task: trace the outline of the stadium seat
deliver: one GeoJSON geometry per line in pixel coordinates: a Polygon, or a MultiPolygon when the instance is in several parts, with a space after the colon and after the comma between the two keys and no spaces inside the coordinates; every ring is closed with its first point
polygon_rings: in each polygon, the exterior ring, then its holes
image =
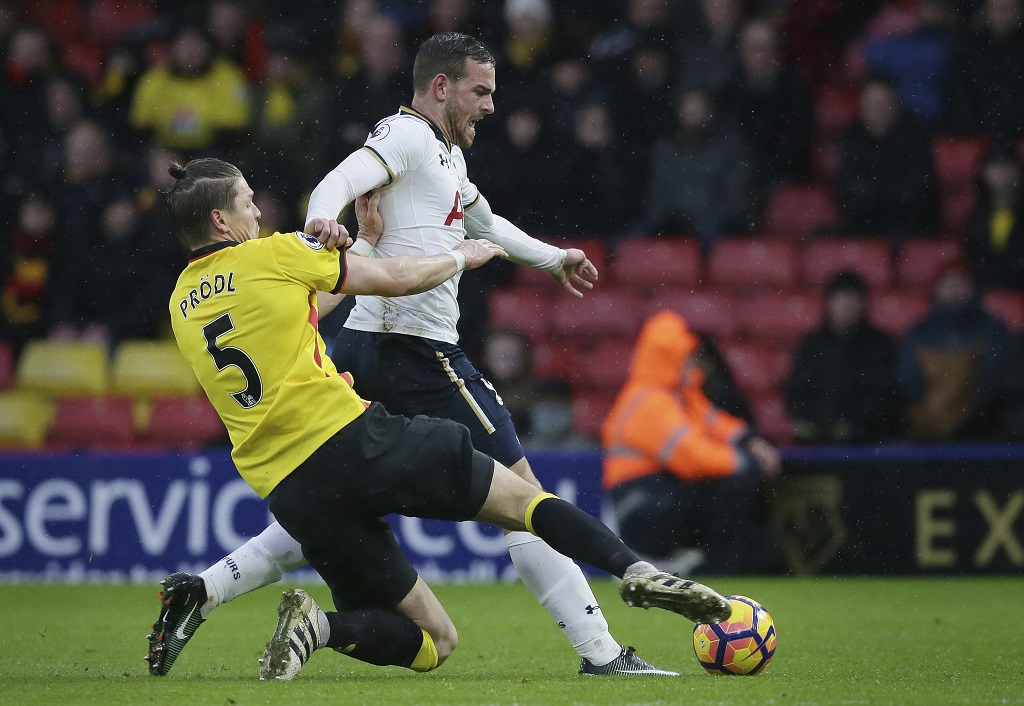
{"type": "Polygon", "coordinates": [[[11,449],[39,448],[45,440],[53,408],[42,398],[34,393],[18,392],[2,392],[0,396],[0,448],[11,449]]]}
{"type": "Polygon", "coordinates": [[[0,341],[0,391],[9,389],[13,386],[15,378],[15,366],[16,362],[13,347],[5,341],[0,341]]]}
{"type": "Polygon", "coordinates": [[[575,432],[596,440],[600,439],[601,426],[607,418],[615,400],[615,394],[600,392],[581,391],[573,394],[571,406],[571,413],[572,427],[575,432]]]}
{"type": "Polygon", "coordinates": [[[532,342],[531,349],[534,377],[539,380],[562,380],[569,381],[574,377],[579,353],[576,341],[570,337],[532,342]]]}
{"type": "Polygon", "coordinates": [[[133,405],[131,399],[119,397],[65,397],[56,402],[53,420],[49,430],[48,443],[59,447],[80,448],[97,448],[130,447],[136,439],[133,405]]]}
{"type": "Polygon", "coordinates": [[[776,188],[770,196],[763,218],[765,230],[770,233],[790,239],[797,238],[825,230],[837,224],[838,217],[832,192],[826,186],[810,186],[784,185],[776,188]]]}
{"type": "Polygon", "coordinates": [[[780,395],[769,393],[752,397],[751,405],[757,428],[760,434],[775,444],[783,445],[792,441],[792,423],[788,416],[783,402],[780,395]]]}
{"type": "Polygon", "coordinates": [[[599,344],[591,350],[580,353],[573,380],[574,386],[578,389],[608,393],[618,393],[628,376],[635,346],[631,340],[616,340],[612,339],[599,344]]]}
{"type": "Polygon", "coordinates": [[[74,342],[61,343],[38,339],[29,342],[22,351],[16,371],[16,388],[23,390],[30,390],[53,396],[67,396],[105,393],[108,385],[108,363],[106,346],[99,344],[74,342]]]}
{"type": "Polygon", "coordinates": [[[647,318],[663,309],[674,311],[682,316],[693,331],[721,340],[737,336],[740,330],[738,315],[738,305],[733,296],[718,291],[706,290],[687,291],[674,290],[661,293],[648,304],[647,318]]]}
{"type": "Polygon", "coordinates": [[[510,287],[490,291],[488,296],[491,328],[506,328],[526,334],[532,341],[545,339],[550,333],[550,298],[535,290],[522,287],[510,287]]]}
{"type": "Polygon", "coordinates": [[[697,241],[689,238],[633,238],[623,242],[616,252],[614,270],[616,284],[629,287],[639,292],[650,293],[668,287],[693,287],[699,284],[701,277],[701,251],[697,241]]]}
{"type": "Polygon", "coordinates": [[[983,294],[983,300],[984,308],[992,315],[1002,320],[1011,330],[1018,332],[1024,329],[1024,293],[1016,290],[993,290],[983,294]]]}
{"type": "Polygon", "coordinates": [[[943,267],[961,257],[961,246],[956,240],[919,238],[908,240],[904,245],[897,261],[897,281],[903,287],[918,288],[925,292],[929,291],[943,267]]]}
{"type": "Polygon", "coordinates": [[[842,239],[822,239],[809,243],[804,249],[801,255],[801,260],[804,283],[815,286],[821,286],[827,283],[832,276],[841,271],[850,270],[858,272],[870,287],[888,287],[891,281],[892,269],[890,246],[886,241],[863,238],[844,238],[842,239]]]}
{"type": "Polygon", "coordinates": [[[920,290],[879,290],[871,293],[869,304],[869,316],[874,325],[883,331],[893,336],[902,336],[910,325],[921,319],[929,310],[929,297],[920,290]]]}
{"type": "Polygon", "coordinates": [[[157,19],[157,11],[153,0],[136,0],[132,3],[121,0],[94,0],[86,4],[87,12],[85,20],[91,37],[100,42],[109,43],[115,42],[133,30],[157,19]]]}
{"type": "Polygon", "coordinates": [[[956,137],[940,136],[933,139],[933,149],[941,201],[942,219],[943,228],[948,232],[960,232],[966,224],[976,199],[976,188],[978,164],[989,144],[988,138],[972,137],[956,137]]]}
{"type": "Polygon", "coordinates": [[[31,2],[19,3],[19,9],[24,15],[24,19],[43,30],[49,37],[59,44],[79,38],[84,34],[83,24],[80,12],[81,0],[34,0],[31,2]]]}
{"type": "Polygon", "coordinates": [[[148,426],[143,435],[148,441],[180,448],[193,449],[212,443],[227,442],[227,432],[216,411],[204,395],[200,394],[189,397],[170,397],[153,399],[151,406],[148,426]]]}
{"type": "Polygon", "coordinates": [[[589,292],[581,299],[569,296],[562,297],[555,303],[552,313],[552,336],[593,337],[611,336],[616,337],[631,337],[635,335],[641,323],[643,304],[638,296],[627,291],[603,289],[589,292]]]}
{"type": "Polygon", "coordinates": [[[780,292],[763,293],[741,300],[739,312],[742,333],[756,339],[771,342],[780,345],[790,345],[818,325],[822,311],[822,301],[819,295],[793,290],[780,292]]]}
{"type": "Polygon", "coordinates": [[[64,68],[84,80],[91,85],[97,84],[102,77],[103,67],[106,51],[104,46],[90,42],[75,41],[64,44],[61,51],[61,58],[64,68]]]}
{"type": "Polygon", "coordinates": [[[797,271],[798,248],[793,243],[777,242],[761,238],[727,238],[717,243],[711,252],[708,267],[708,278],[711,285],[724,289],[739,290],[766,287],[781,289],[795,286],[798,282],[797,271]]]}
{"type": "Polygon", "coordinates": [[[180,352],[176,343],[169,341],[154,341],[128,340],[119,345],[113,357],[111,386],[114,393],[139,398],[149,398],[166,395],[189,396],[199,392],[199,384],[191,368],[180,352]]]}
{"type": "Polygon", "coordinates": [[[859,92],[854,88],[842,86],[826,86],[818,90],[815,99],[815,119],[817,132],[820,137],[831,140],[839,138],[858,118],[860,101],[859,92]]]}
{"type": "Polygon", "coordinates": [[[740,390],[745,392],[758,394],[779,390],[788,376],[793,356],[786,349],[762,344],[738,342],[724,342],[719,348],[740,390]]]}

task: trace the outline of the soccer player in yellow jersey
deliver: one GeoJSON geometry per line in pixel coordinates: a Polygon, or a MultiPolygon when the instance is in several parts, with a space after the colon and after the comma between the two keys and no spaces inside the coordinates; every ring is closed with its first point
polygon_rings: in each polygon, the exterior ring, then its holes
{"type": "MultiPolygon", "coordinates": [[[[472,447],[468,428],[447,419],[390,416],[380,404],[364,401],[353,392],[351,376],[338,372],[326,355],[317,328],[316,291],[397,296],[428,290],[462,269],[476,267],[505,251],[487,240],[465,241],[446,254],[382,259],[346,256],[341,226],[332,226],[313,236],[298,231],[258,238],[259,211],[240,170],[220,160],[202,159],[169,169],[177,181],[168,196],[173,221],[191,256],[171,296],[169,310],[177,343],[228,429],[239,474],[268,502],[271,510],[330,588],[337,612],[325,612],[301,589],[284,592],[277,627],[261,661],[261,679],[292,679],[317,648],[330,647],[365,662],[428,671],[442,664],[456,646],[456,630],[442,606],[401,552],[383,516],[392,513],[442,520],[476,520],[538,535],[558,551],[622,578],[620,593],[629,605],[665,608],[699,622],[718,622],[730,615],[730,603],[709,588],[659,571],[636,557],[608,528],[576,507],[538,488],[472,447]]],[[[166,625],[199,622],[198,607],[166,599],[150,641],[149,663],[174,658],[185,642],[175,643],[166,625]]]]}

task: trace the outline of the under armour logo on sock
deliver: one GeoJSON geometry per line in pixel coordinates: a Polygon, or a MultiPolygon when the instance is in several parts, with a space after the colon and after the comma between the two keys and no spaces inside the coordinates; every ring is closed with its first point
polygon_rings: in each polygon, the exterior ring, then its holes
{"type": "Polygon", "coordinates": [[[588,615],[592,615],[599,611],[600,609],[599,605],[586,605],[586,611],[588,615]]]}

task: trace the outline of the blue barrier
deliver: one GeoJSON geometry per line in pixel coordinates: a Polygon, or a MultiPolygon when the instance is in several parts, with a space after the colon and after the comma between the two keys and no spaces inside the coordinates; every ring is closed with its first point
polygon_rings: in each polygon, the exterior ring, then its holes
{"type": "MultiPolygon", "coordinates": [[[[802,573],[1015,573],[1024,569],[1024,446],[896,447],[797,448],[785,451],[783,479],[768,489],[770,524],[778,535],[791,571],[802,573]]],[[[266,506],[237,475],[226,448],[195,453],[0,453],[0,581],[154,581],[175,570],[202,570],[271,522],[266,506]]],[[[426,581],[511,581],[515,575],[500,532],[491,526],[389,517],[400,544],[426,581]]],[[[546,488],[615,526],[600,489],[600,451],[531,451],[531,465],[546,488]]],[[[295,579],[316,578],[308,569],[295,579]]]]}

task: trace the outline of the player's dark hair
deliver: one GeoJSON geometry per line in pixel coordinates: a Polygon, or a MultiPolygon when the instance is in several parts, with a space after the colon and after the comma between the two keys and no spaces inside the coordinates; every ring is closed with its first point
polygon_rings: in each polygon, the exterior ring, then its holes
{"type": "Polygon", "coordinates": [[[455,32],[446,32],[434,35],[423,42],[417,51],[413,69],[413,85],[415,93],[423,94],[429,91],[433,79],[439,74],[444,74],[454,81],[459,80],[464,74],[467,59],[480,64],[496,64],[495,57],[486,45],[471,36],[455,32]]]}
{"type": "Polygon", "coordinates": [[[187,249],[194,249],[206,243],[209,235],[209,213],[215,209],[227,209],[232,207],[237,194],[238,180],[243,178],[241,171],[232,164],[215,158],[192,159],[184,167],[174,162],[167,171],[176,181],[173,187],[165,193],[169,204],[171,218],[180,240],[187,249]]]}

